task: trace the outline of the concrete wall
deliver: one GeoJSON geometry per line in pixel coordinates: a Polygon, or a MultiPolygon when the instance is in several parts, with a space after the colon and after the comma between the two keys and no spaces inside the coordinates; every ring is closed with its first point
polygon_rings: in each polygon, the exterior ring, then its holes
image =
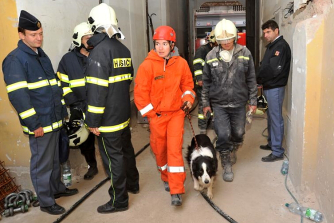
{"type": "MultiPolygon", "coordinates": [[[[55,72],[61,58],[67,51],[70,45],[73,29],[76,25],[87,20],[91,8],[99,4],[99,0],[72,0],[68,1],[62,0],[31,0],[27,1],[23,0],[1,0],[0,3],[0,34],[2,42],[2,47],[0,53],[0,61],[2,62],[6,55],[16,47],[18,39],[17,29],[18,17],[22,9],[26,10],[38,18],[42,23],[44,34],[44,38],[43,49],[51,59],[55,72]]],[[[16,178],[16,183],[27,189],[32,189],[29,170],[30,160],[31,153],[30,153],[28,137],[23,134],[16,112],[9,102],[3,78],[3,74],[1,69],[0,78],[0,125],[1,129],[0,140],[0,160],[5,162],[6,168],[10,168],[10,175],[16,178]]],[[[135,72],[147,54],[146,27],[146,15],[145,0],[124,0],[122,1],[104,1],[108,4],[113,7],[116,12],[118,18],[119,24],[126,38],[123,42],[131,51],[135,72]]],[[[73,161],[72,169],[81,165],[86,165],[83,158],[80,154],[80,150],[71,150],[70,160],[73,161]]]]}
{"type": "MultiPolygon", "coordinates": [[[[334,96],[333,91],[334,50],[332,44],[328,44],[333,37],[332,22],[334,18],[334,12],[332,8],[332,2],[328,0],[310,2],[302,8],[296,7],[301,5],[302,1],[296,0],[294,5],[295,11],[293,15],[286,15],[289,1],[285,0],[262,1],[262,23],[274,17],[279,24],[281,33],[290,45],[292,52],[292,63],[290,79],[286,89],[284,108],[286,147],[290,162],[289,176],[301,204],[308,204],[306,197],[314,198],[309,204],[323,212],[327,222],[334,222],[334,216],[333,212],[334,204],[333,176],[334,172],[334,155],[333,146],[334,142],[333,111],[334,96]]],[[[262,56],[264,51],[262,47],[262,56]]]]}

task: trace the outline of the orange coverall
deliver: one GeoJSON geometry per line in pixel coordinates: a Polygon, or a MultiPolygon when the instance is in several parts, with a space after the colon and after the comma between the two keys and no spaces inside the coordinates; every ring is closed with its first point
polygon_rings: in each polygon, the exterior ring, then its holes
{"type": "Polygon", "coordinates": [[[194,102],[195,97],[194,86],[191,72],[187,63],[181,56],[173,56],[167,61],[161,57],[152,49],[146,58],[139,68],[135,80],[134,97],[136,106],[143,117],[148,117],[150,126],[150,143],[152,150],[155,155],[158,168],[161,174],[161,179],[169,184],[171,194],[181,194],[185,192],[184,187],[184,183],[186,175],[183,161],[182,150],[184,126],[184,121],[185,113],[180,108],[185,101],[194,102]]]}

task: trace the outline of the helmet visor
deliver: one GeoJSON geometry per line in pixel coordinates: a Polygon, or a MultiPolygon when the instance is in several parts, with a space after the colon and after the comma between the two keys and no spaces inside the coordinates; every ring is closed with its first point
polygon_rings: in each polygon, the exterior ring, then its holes
{"type": "Polygon", "coordinates": [[[110,24],[106,24],[108,25],[102,25],[95,30],[96,32],[100,32],[100,33],[104,31],[108,34],[109,38],[110,38],[116,34],[118,34],[119,39],[125,39],[125,37],[118,27],[114,25],[110,24]]]}
{"type": "Polygon", "coordinates": [[[231,43],[235,40],[234,36],[233,38],[221,40],[217,40],[217,43],[222,44],[226,44],[231,43]]]}

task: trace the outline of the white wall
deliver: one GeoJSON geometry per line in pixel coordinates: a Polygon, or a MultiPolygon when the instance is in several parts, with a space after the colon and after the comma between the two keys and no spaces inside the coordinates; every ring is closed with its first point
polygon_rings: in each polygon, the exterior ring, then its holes
{"type": "Polygon", "coordinates": [[[76,25],[87,20],[91,8],[98,5],[98,0],[56,0],[58,1],[50,0],[16,0],[18,15],[19,16],[21,10],[26,10],[40,20],[42,24],[44,35],[43,49],[50,58],[54,69],[56,72],[61,57],[67,52],[72,40],[73,30],[76,25]]]}
{"type": "MultiPolygon", "coordinates": [[[[58,64],[62,56],[67,52],[71,42],[73,33],[73,28],[78,24],[82,22],[86,22],[90,11],[93,7],[99,4],[99,0],[42,0],[17,0],[18,16],[22,9],[27,11],[39,19],[42,24],[44,32],[44,41],[43,48],[51,60],[55,71],[57,70],[58,64]]],[[[115,11],[119,22],[118,24],[126,38],[123,42],[129,49],[131,51],[135,72],[146,55],[147,48],[146,33],[146,15],[145,0],[133,0],[113,1],[105,0],[103,2],[111,6],[115,11]]]]}

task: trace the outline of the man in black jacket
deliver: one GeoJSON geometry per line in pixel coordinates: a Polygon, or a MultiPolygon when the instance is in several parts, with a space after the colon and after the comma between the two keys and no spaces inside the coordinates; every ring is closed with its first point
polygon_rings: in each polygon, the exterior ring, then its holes
{"type": "Polygon", "coordinates": [[[130,121],[130,116],[131,110],[129,89],[133,76],[133,69],[130,51],[117,38],[124,38],[122,32],[118,29],[116,15],[113,9],[105,3],[102,3],[91,10],[88,20],[92,27],[94,34],[87,43],[94,48],[90,53],[86,75],[87,85],[88,109],[86,113],[86,122],[91,132],[97,136],[101,155],[105,170],[110,178],[110,186],[109,190],[110,200],[105,204],[98,207],[97,211],[100,213],[111,213],[119,211],[124,211],[128,209],[129,198],[128,193],[139,193],[139,174],[137,169],[133,146],[131,142],[130,121]]]}
{"type": "MultiPolygon", "coordinates": [[[[69,106],[70,110],[71,116],[75,116],[77,112],[81,113],[87,111],[87,87],[85,81],[85,72],[87,65],[87,58],[89,54],[89,48],[87,42],[93,33],[91,30],[90,25],[85,22],[78,24],[74,29],[73,40],[74,49],[63,56],[59,64],[57,74],[60,80],[66,105],[69,106]]],[[[95,153],[95,134],[90,133],[86,141],[82,142],[82,138],[77,144],[89,167],[88,172],[84,175],[84,179],[87,180],[93,179],[94,175],[98,174],[97,163],[95,153]]]]}
{"type": "Polygon", "coordinates": [[[283,159],[284,148],[282,148],[282,144],[284,133],[284,121],[282,115],[282,106],[284,98],[285,89],[288,79],[290,70],[291,52],[289,45],[279,34],[279,28],[277,23],[273,20],[269,20],[262,25],[262,29],[264,34],[264,37],[269,43],[262,61],[257,79],[258,84],[263,84],[264,94],[268,103],[268,145],[261,145],[260,148],[266,150],[272,150],[272,153],[267,156],[262,158],[262,162],[271,162],[283,159]]]}
{"type": "Polygon", "coordinates": [[[203,70],[205,62],[206,55],[211,51],[213,47],[217,45],[215,37],[214,30],[212,30],[209,35],[208,38],[208,43],[199,47],[196,51],[194,58],[193,63],[194,76],[196,80],[196,87],[199,106],[198,109],[198,126],[201,134],[206,134],[207,130],[208,120],[208,118],[204,117],[203,112],[203,106],[201,98],[203,82],[202,80],[203,70]]]}

